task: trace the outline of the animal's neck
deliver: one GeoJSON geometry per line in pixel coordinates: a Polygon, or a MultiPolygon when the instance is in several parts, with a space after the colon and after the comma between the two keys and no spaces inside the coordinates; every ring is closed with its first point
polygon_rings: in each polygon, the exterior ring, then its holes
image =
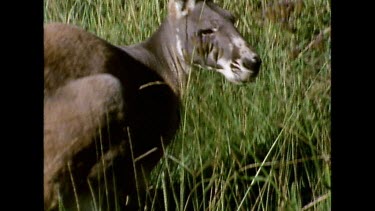
{"type": "Polygon", "coordinates": [[[137,60],[141,62],[159,74],[164,80],[173,90],[176,94],[180,96],[183,94],[183,90],[186,81],[186,77],[190,70],[190,66],[183,57],[181,50],[177,46],[182,44],[182,41],[179,41],[176,35],[176,29],[172,25],[170,20],[166,19],[159,28],[150,38],[143,42],[138,44],[123,47],[123,49],[137,60]]]}

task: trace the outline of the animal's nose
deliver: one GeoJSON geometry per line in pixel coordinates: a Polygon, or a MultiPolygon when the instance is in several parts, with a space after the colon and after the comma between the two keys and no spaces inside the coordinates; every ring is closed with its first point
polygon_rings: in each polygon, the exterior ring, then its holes
{"type": "Polygon", "coordinates": [[[244,58],[243,62],[243,66],[248,69],[254,71],[254,73],[258,73],[260,68],[260,66],[262,62],[259,56],[257,55],[254,56],[254,57],[250,59],[251,58],[244,58]]]}

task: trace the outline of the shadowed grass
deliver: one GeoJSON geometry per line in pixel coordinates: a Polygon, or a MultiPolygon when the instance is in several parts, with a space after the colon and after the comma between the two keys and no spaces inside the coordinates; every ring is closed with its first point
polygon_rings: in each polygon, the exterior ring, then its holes
{"type": "MultiPolygon", "coordinates": [[[[216,2],[233,13],[239,20],[235,23],[247,41],[256,49],[263,61],[260,74],[255,83],[238,86],[230,83],[217,73],[197,68],[191,73],[188,86],[183,99],[182,124],[179,132],[172,145],[167,148],[167,153],[152,174],[151,185],[147,198],[151,210],[191,210],[331,210],[330,193],[330,141],[330,92],[331,88],[330,75],[330,2],[321,0],[292,1],[256,0],[221,0],[216,2]]],[[[150,0],[146,1],[120,0],[67,0],[63,1],[45,0],[45,22],[57,21],[78,25],[117,45],[126,45],[139,42],[150,36],[158,27],[166,14],[167,1],[150,0]]]]}

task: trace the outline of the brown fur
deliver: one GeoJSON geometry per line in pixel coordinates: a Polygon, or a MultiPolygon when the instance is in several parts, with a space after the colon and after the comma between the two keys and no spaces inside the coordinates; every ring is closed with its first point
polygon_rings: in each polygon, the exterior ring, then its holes
{"type": "Polygon", "coordinates": [[[106,188],[110,190],[114,186],[120,190],[117,194],[117,200],[124,204],[125,196],[135,190],[135,184],[132,165],[128,133],[129,127],[135,159],[157,146],[157,150],[138,162],[138,174],[142,174],[141,167],[148,173],[162,156],[161,136],[166,146],[179,126],[179,98],[170,87],[164,84],[153,85],[140,89],[141,85],[164,80],[152,70],[136,60],[125,52],[101,39],[76,27],[60,24],[47,24],[45,28],[44,56],[45,60],[44,140],[44,178],[45,208],[56,208],[58,200],[58,191],[63,198],[63,202],[69,207],[74,207],[73,188],[71,178],[73,176],[75,188],[80,197],[81,201],[91,198],[87,183],[88,178],[93,184],[104,183],[103,176],[105,171],[107,183],[106,187],[102,186],[102,190],[106,188]],[[116,181],[111,181],[113,175],[116,181]]]}

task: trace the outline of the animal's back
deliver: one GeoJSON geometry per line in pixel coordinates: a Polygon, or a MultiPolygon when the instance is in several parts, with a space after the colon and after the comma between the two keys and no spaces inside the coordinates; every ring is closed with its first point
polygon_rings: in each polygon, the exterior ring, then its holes
{"type": "Polygon", "coordinates": [[[75,26],[58,23],[52,23],[44,25],[44,86],[45,94],[49,94],[70,80],[94,74],[100,73],[106,70],[109,63],[117,51],[116,47],[104,40],[75,26]]]}

